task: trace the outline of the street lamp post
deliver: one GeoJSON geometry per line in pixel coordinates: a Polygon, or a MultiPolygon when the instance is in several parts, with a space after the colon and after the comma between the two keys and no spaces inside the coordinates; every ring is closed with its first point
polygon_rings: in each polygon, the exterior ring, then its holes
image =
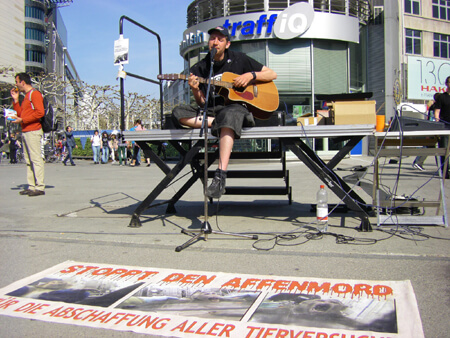
{"type": "Polygon", "coordinates": [[[65,72],[66,66],[66,54],[67,48],[65,47],[63,47],[63,93],[64,111],[63,126],[65,129],[66,125],[66,70],[65,72]]]}

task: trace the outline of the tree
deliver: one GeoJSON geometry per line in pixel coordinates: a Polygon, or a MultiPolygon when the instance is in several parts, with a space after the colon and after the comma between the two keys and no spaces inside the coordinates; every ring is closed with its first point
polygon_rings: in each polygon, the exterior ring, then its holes
{"type": "MultiPolygon", "coordinates": [[[[66,125],[72,125],[76,130],[111,129],[119,129],[121,116],[120,105],[120,92],[118,86],[89,84],[83,81],[68,80],[54,73],[49,73],[32,77],[32,85],[42,93],[53,106],[55,116],[60,122],[60,128],[64,129],[66,125]]],[[[125,129],[129,129],[134,124],[134,120],[139,119],[145,124],[147,129],[159,128],[159,100],[152,98],[148,95],[143,95],[133,92],[125,93],[125,129]]],[[[11,101],[9,92],[13,85],[16,72],[12,67],[0,67],[0,76],[9,79],[9,83],[0,81],[0,89],[2,93],[1,109],[11,107],[11,101]]]]}

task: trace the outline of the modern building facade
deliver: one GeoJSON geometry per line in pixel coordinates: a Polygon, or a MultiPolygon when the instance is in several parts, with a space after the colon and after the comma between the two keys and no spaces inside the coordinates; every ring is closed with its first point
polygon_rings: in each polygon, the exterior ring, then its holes
{"type": "MultiPolygon", "coordinates": [[[[332,0],[323,1],[275,0],[246,0],[242,1],[224,0],[199,0],[191,2],[187,10],[187,29],[183,34],[183,40],[180,44],[180,53],[185,60],[185,71],[207,54],[208,30],[213,27],[223,26],[229,29],[232,43],[230,49],[243,52],[277,72],[278,76],[275,82],[280,96],[280,110],[287,112],[289,117],[298,113],[313,112],[321,108],[323,102],[315,98],[321,94],[336,94],[367,91],[367,27],[370,17],[370,8],[368,0],[352,1],[346,0],[342,1],[332,0]]],[[[189,89],[185,83],[171,84],[171,90],[176,93],[181,92],[173,86],[182,86],[185,90],[184,101],[189,101],[189,89]]],[[[328,150],[328,144],[320,145],[324,150],[328,150]]],[[[295,119],[291,119],[292,123],[296,123],[295,119]]]]}
{"type": "MultiPolygon", "coordinates": [[[[432,99],[435,93],[445,91],[444,79],[450,75],[450,2],[438,0],[404,0],[394,1],[372,0],[373,18],[369,27],[368,50],[368,90],[374,93],[374,98],[377,102],[384,103],[381,112],[386,114],[388,119],[392,118],[399,103],[405,103],[412,104],[422,112],[426,110],[426,102],[432,99]]],[[[424,116],[417,112],[417,117],[424,116]]]]}
{"type": "MultiPolygon", "coordinates": [[[[276,71],[278,75],[276,82],[280,96],[280,109],[290,114],[300,111],[315,112],[324,103],[316,97],[321,94],[331,94],[372,92],[378,114],[385,114],[388,119],[393,116],[399,102],[407,102],[424,105],[436,91],[444,91],[444,78],[450,74],[449,58],[450,30],[450,1],[435,0],[266,0],[195,0],[187,8],[187,27],[180,45],[180,54],[185,60],[185,72],[207,53],[207,30],[220,25],[228,28],[232,39],[231,49],[242,51],[276,71]]],[[[192,99],[189,93],[189,88],[185,82],[170,83],[166,99],[175,104],[180,101],[188,102],[192,99]]],[[[328,150],[327,145],[323,145],[323,150],[328,150]]]]}
{"type": "MultiPolygon", "coordinates": [[[[38,75],[43,74],[54,74],[55,78],[80,80],[68,51],[67,31],[59,11],[58,7],[71,4],[73,0],[15,0],[2,2],[0,14],[2,29],[0,33],[0,39],[2,43],[2,54],[0,58],[0,68],[10,70],[7,76],[0,77],[0,83],[5,90],[2,94],[3,99],[9,98],[9,88],[6,84],[14,85],[14,74],[20,72],[38,75]]],[[[49,100],[62,111],[67,105],[63,91],[55,92],[49,100]]],[[[65,115],[63,111],[61,117],[65,115]]]]}

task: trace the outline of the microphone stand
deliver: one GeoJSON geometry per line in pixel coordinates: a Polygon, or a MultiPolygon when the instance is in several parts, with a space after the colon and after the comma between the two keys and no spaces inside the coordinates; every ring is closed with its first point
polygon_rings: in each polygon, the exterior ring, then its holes
{"type": "Polygon", "coordinates": [[[180,232],[193,237],[181,245],[176,247],[174,251],[179,252],[198,240],[202,237],[206,242],[209,234],[219,234],[228,235],[247,238],[257,240],[259,236],[255,235],[250,235],[231,233],[219,231],[213,231],[208,221],[208,198],[206,194],[207,190],[208,176],[208,161],[209,163],[208,154],[208,104],[210,93],[213,72],[214,58],[218,50],[212,47],[210,54],[211,63],[209,76],[207,80],[207,91],[205,99],[205,104],[202,110],[203,110],[202,124],[199,135],[201,137],[204,132],[204,143],[204,176],[203,181],[204,187],[204,220],[201,226],[200,230],[188,231],[184,229],[180,232]],[[193,233],[198,232],[198,235],[193,233]]]}

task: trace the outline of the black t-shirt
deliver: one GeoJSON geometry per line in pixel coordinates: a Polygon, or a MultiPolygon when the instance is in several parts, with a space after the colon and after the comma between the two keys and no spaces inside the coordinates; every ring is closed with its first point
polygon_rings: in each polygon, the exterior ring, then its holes
{"type": "Polygon", "coordinates": [[[435,105],[435,109],[440,109],[440,116],[439,114],[440,119],[449,123],[450,123],[450,94],[447,92],[441,94],[437,97],[435,105]]]}
{"type": "MultiPolygon", "coordinates": [[[[223,60],[218,62],[214,61],[212,77],[216,80],[220,80],[223,73],[225,72],[229,72],[240,75],[253,71],[261,71],[264,65],[243,53],[229,50],[227,49],[223,60]]],[[[211,64],[210,54],[208,53],[203,59],[193,66],[191,67],[190,72],[195,75],[206,79],[209,77],[211,64]]],[[[209,105],[213,103],[211,100],[213,98],[216,105],[224,105],[224,99],[218,95],[214,95],[213,92],[217,92],[219,89],[218,87],[215,91],[212,87],[210,96],[211,96],[209,105]]],[[[207,84],[200,84],[200,88],[205,95],[207,91],[207,84]]]]}
{"type": "Polygon", "coordinates": [[[18,148],[17,145],[17,139],[14,137],[10,137],[9,140],[10,143],[9,144],[10,150],[16,150],[18,148]]]}
{"type": "Polygon", "coordinates": [[[102,146],[104,147],[108,147],[108,145],[109,137],[107,136],[102,136],[102,146]]]}

